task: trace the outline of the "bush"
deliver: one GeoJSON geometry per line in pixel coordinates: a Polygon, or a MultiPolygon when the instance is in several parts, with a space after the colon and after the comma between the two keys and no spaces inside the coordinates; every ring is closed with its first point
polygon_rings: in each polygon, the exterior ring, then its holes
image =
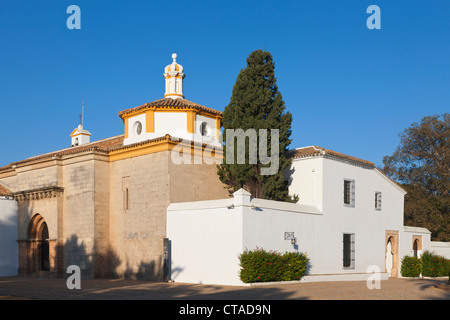
{"type": "Polygon", "coordinates": [[[428,251],[424,251],[421,257],[423,267],[423,271],[422,273],[424,277],[440,277],[449,276],[450,266],[450,260],[446,259],[443,257],[428,251]]]}
{"type": "Polygon", "coordinates": [[[419,277],[421,272],[422,272],[422,263],[420,259],[416,257],[405,256],[402,260],[401,265],[401,275],[404,277],[419,277]]]}
{"type": "Polygon", "coordinates": [[[284,254],[272,251],[268,252],[263,249],[257,249],[253,251],[246,250],[239,256],[241,269],[240,272],[240,279],[245,283],[259,282],[282,281],[300,280],[305,275],[309,261],[306,254],[295,252],[287,252],[284,254]]]}

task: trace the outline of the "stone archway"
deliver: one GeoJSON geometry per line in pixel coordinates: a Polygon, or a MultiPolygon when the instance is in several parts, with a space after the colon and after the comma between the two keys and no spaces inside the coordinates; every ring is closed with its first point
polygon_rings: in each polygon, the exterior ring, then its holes
{"type": "Polygon", "coordinates": [[[399,269],[399,231],[386,231],[385,240],[385,270],[389,275],[389,277],[398,277],[399,269]]]}
{"type": "Polygon", "coordinates": [[[416,257],[420,258],[422,254],[422,246],[423,248],[422,236],[417,235],[413,235],[412,238],[413,247],[412,248],[414,257],[416,257]]]}
{"type": "Polygon", "coordinates": [[[27,235],[28,239],[27,248],[27,274],[51,271],[52,267],[54,264],[54,255],[51,255],[51,250],[53,246],[50,244],[49,237],[49,230],[44,218],[39,214],[35,214],[30,221],[27,235]]]}

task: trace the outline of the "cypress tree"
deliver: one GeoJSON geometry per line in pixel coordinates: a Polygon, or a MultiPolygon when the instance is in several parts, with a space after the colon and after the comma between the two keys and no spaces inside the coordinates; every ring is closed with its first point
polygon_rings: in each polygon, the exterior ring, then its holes
{"type": "Polygon", "coordinates": [[[218,166],[218,174],[222,182],[226,184],[233,191],[243,188],[250,192],[253,197],[281,201],[298,201],[296,196],[293,200],[288,193],[288,181],[284,178],[283,171],[291,166],[291,159],[288,155],[288,147],[291,142],[291,132],[292,114],[285,110],[285,104],[276,84],[275,69],[275,64],[272,56],[268,51],[256,50],[251,53],[247,59],[247,65],[245,69],[241,70],[234,85],[230,102],[224,111],[222,120],[223,124],[223,133],[224,143],[227,139],[227,129],[241,129],[245,132],[249,129],[256,129],[259,149],[261,141],[259,135],[259,129],[267,129],[267,155],[272,154],[271,145],[271,129],[279,129],[279,167],[275,174],[269,175],[261,175],[261,168],[270,167],[270,164],[262,164],[258,153],[258,160],[256,164],[249,163],[249,149],[250,139],[246,139],[245,150],[245,164],[236,164],[236,150],[237,144],[234,145],[234,159],[227,158],[227,144],[224,145],[224,163],[218,166]],[[235,160],[232,165],[229,160],[235,160]]]}

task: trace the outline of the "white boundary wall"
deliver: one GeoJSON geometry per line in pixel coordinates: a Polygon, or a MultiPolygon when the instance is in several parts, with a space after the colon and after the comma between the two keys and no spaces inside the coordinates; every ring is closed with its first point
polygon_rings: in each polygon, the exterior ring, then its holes
{"type": "Polygon", "coordinates": [[[253,250],[257,247],[278,252],[295,251],[306,252],[312,263],[308,276],[303,281],[359,280],[368,278],[367,268],[372,265],[380,265],[381,279],[388,278],[384,270],[384,246],[376,247],[378,253],[374,253],[370,240],[370,233],[365,237],[361,234],[357,248],[358,252],[355,269],[342,269],[342,230],[325,233],[322,232],[323,215],[316,207],[250,198],[250,194],[241,189],[234,194],[234,198],[229,199],[171,204],[168,208],[167,221],[167,236],[171,243],[171,279],[178,282],[231,285],[242,285],[239,276],[239,255],[246,249],[253,250]],[[285,232],[293,232],[297,242],[294,246],[290,240],[284,240],[285,232]],[[337,241],[331,241],[334,237],[337,241]]]}
{"type": "Polygon", "coordinates": [[[446,258],[446,259],[450,259],[450,242],[439,242],[431,241],[430,244],[430,251],[442,256],[446,258]]]}

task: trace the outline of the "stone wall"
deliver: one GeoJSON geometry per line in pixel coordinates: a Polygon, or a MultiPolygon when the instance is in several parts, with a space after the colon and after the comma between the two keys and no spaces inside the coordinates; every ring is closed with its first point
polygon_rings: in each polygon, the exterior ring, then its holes
{"type": "Polygon", "coordinates": [[[162,263],[163,241],[166,230],[166,209],[169,204],[170,194],[169,189],[168,162],[169,152],[162,152],[149,154],[117,161],[111,163],[110,197],[111,201],[110,228],[110,259],[113,263],[112,267],[116,276],[121,276],[152,280],[162,280],[162,263]]]}
{"type": "Polygon", "coordinates": [[[49,235],[51,271],[63,275],[70,264],[80,266],[84,278],[101,277],[126,277],[151,280],[163,280],[163,242],[166,235],[166,209],[171,202],[176,202],[217,199],[228,197],[228,192],[217,177],[217,164],[176,164],[172,162],[170,151],[161,151],[110,162],[110,158],[106,153],[92,151],[84,153],[69,155],[57,160],[51,159],[22,164],[11,170],[0,173],[0,183],[19,193],[18,220],[19,267],[23,274],[39,270],[39,246],[29,238],[29,227],[33,217],[40,214],[48,227],[49,235]]]}

